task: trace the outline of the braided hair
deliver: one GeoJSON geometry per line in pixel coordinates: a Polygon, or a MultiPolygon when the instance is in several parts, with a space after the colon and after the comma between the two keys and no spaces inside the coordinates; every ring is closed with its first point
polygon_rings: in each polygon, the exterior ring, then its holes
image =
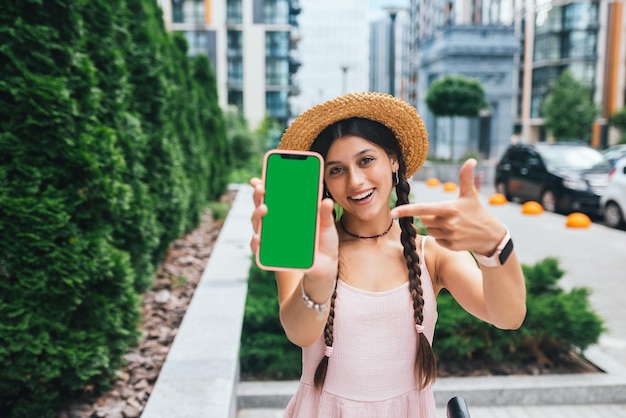
{"type": "MultiPolygon", "coordinates": [[[[320,153],[325,159],[331,145],[335,139],[347,136],[359,136],[381,147],[390,155],[397,155],[399,166],[396,188],[396,206],[409,203],[410,186],[406,176],[406,166],[397,141],[392,131],[380,123],[365,118],[349,118],[335,123],[323,130],[313,143],[310,150],[320,153]]],[[[401,241],[408,271],[409,287],[413,305],[415,324],[421,326],[424,319],[423,314],[424,302],[421,278],[420,260],[416,247],[416,237],[417,233],[413,223],[413,217],[404,217],[399,219],[399,224],[401,228],[401,241]]],[[[423,332],[417,332],[418,341],[415,368],[416,379],[421,389],[426,387],[436,379],[436,359],[432,348],[423,332]]],[[[335,302],[337,293],[336,286],[331,297],[329,315],[324,331],[325,346],[332,347],[335,312],[335,302]]],[[[314,385],[318,390],[323,387],[328,365],[329,357],[325,354],[317,367],[314,377],[314,385]]],[[[339,280],[339,268],[337,278],[339,280]]]]}

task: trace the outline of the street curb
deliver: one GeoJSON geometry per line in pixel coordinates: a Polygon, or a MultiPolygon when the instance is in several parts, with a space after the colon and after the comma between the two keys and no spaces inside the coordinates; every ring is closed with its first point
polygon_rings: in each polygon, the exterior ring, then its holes
{"type": "MultiPolygon", "coordinates": [[[[605,372],[596,373],[526,376],[449,377],[437,379],[433,389],[436,405],[444,405],[454,396],[463,396],[470,406],[557,405],[592,404],[613,404],[626,403],[626,368],[595,346],[585,351],[585,358],[605,372]]],[[[239,408],[275,408],[284,409],[298,386],[298,381],[268,382],[245,382],[237,384],[237,403],[239,408]]]]}

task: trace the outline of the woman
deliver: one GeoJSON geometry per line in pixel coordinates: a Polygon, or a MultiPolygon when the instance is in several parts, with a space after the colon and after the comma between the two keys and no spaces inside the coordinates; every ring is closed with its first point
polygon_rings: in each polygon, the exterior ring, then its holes
{"type": "MultiPolygon", "coordinates": [[[[414,108],[400,99],[377,93],[359,93],[345,95],[316,106],[301,115],[284,133],[278,148],[316,151],[324,157],[324,185],[326,198],[320,203],[320,237],[317,261],[310,272],[276,272],[281,322],[289,339],[303,350],[303,371],[299,387],[287,408],[285,417],[435,417],[437,413],[431,386],[436,376],[435,358],[431,346],[437,316],[436,296],[444,287],[470,313],[500,328],[517,329],[525,317],[525,286],[522,271],[506,227],[480,204],[473,186],[475,160],[469,159],[460,169],[460,192],[458,200],[437,204],[409,204],[409,180],[425,160],[428,147],[427,135],[421,119],[414,108]],[[428,229],[428,237],[418,236],[412,223],[416,215],[428,229]],[[335,221],[333,208],[335,203],[342,207],[341,217],[335,221]],[[389,203],[393,189],[397,197],[396,208],[390,209],[389,203]]],[[[251,179],[256,207],[252,217],[255,232],[250,245],[255,253],[259,245],[258,225],[268,208],[262,202],[264,192],[262,180],[251,179]]]]}

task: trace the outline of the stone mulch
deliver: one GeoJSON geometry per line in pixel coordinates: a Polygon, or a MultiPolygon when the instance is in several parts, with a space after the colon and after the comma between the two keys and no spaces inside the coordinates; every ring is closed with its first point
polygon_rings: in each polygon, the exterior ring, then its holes
{"type": "MultiPolygon", "coordinates": [[[[100,396],[90,395],[90,388],[85,388],[85,395],[80,399],[75,399],[71,404],[59,411],[57,418],[135,418],[140,416],[153,388],[190,301],[202,275],[224,221],[213,219],[211,211],[207,210],[203,215],[199,226],[193,231],[174,242],[168,252],[164,261],[157,271],[153,287],[144,294],[142,308],[142,336],[138,345],[124,356],[127,364],[124,368],[116,372],[117,379],[110,391],[100,396]]],[[[228,193],[222,198],[223,202],[232,203],[235,193],[228,193]]]]}

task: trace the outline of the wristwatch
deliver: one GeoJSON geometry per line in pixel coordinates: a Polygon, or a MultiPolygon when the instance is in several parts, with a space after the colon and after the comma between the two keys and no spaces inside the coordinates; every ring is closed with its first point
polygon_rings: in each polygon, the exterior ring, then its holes
{"type": "Polygon", "coordinates": [[[486,267],[494,267],[504,265],[511,253],[514,247],[509,231],[506,228],[506,233],[504,237],[497,246],[494,254],[490,256],[486,256],[476,253],[474,255],[478,263],[486,267]]]}

